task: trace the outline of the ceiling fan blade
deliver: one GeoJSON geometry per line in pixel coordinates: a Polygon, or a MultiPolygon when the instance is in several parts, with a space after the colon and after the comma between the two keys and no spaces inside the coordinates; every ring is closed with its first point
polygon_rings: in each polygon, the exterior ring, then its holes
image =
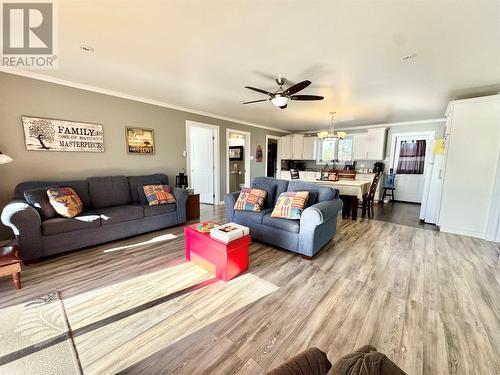
{"type": "Polygon", "coordinates": [[[283,106],[278,107],[281,109],[283,109],[287,108],[287,104],[283,106]]]}
{"type": "Polygon", "coordinates": [[[248,86],[245,86],[245,88],[261,93],[266,95],[273,96],[273,94],[265,90],[261,89],[248,86]]]}
{"type": "Polygon", "coordinates": [[[306,101],[319,100],[323,100],[324,98],[323,96],[311,95],[294,95],[289,98],[292,100],[299,100],[306,101]]]}
{"type": "Polygon", "coordinates": [[[253,103],[262,102],[270,100],[271,99],[261,99],[259,100],[255,100],[242,102],[242,104],[249,104],[253,103]]]}
{"type": "Polygon", "coordinates": [[[311,81],[307,80],[305,80],[294,85],[285,90],[284,94],[288,96],[291,95],[292,95],[302,90],[311,84],[311,81]]]}

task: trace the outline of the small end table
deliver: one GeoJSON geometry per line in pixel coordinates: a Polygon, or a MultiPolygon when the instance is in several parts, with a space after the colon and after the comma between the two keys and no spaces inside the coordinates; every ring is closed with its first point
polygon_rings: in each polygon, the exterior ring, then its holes
{"type": "Polygon", "coordinates": [[[198,219],[200,216],[200,194],[189,194],[188,197],[186,204],[186,218],[187,220],[198,219]]]}
{"type": "Polygon", "coordinates": [[[21,273],[21,260],[18,255],[19,251],[19,247],[16,245],[8,246],[0,247],[0,277],[3,276],[12,275],[14,284],[17,289],[21,289],[20,271],[21,273]]]}

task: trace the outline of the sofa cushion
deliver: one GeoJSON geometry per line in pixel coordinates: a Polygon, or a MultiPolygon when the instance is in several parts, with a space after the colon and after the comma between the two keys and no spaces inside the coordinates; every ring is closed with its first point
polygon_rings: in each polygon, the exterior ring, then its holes
{"type": "Polygon", "coordinates": [[[321,202],[327,200],[332,200],[338,197],[338,190],[331,187],[314,183],[301,181],[290,181],[287,191],[293,192],[300,191],[310,191],[308,192],[314,191],[318,194],[316,203],[321,202]]]}
{"type": "MultiPolygon", "coordinates": [[[[39,188],[24,190],[24,197],[26,201],[38,211],[42,219],[45,220],[53,218],[57,216],[57,213],[54,208],[50,203],[49,198],[47,194],[47,187],[39,188]]],[[[54,185],[50,187],[55,187],[54,185]]]]}
{"type": "Polygon", "coordinates": [[[91,203],[92,207],[97,208],[109,207],[123,205],[131,204],[131,196],[130,189],[127,177],[123,176],[107,176],[105,177],[92,177],[88,178],[91,203]]]}
{"type": "Polygon", "coordinates": [[[285,192],[280,195],[274,208],[272,212],[271,216],[276,218],[293,219],[300,219],[302,213],[306,205],[309,198],[309,192],[305,191],[306,192],[285,192]]]}
{"type": "Polygon", "coordinates": [[[72,218],[80,214],[83,210],[83,204],[81,200],[77,194],[72,188],[66,187],[58,187],[54,188],[50,188],[46,191],[49,198],[50,203],[58,214],[66,218],[72,218]]]}
{"type": "Polygon", "coordinates": [[[308,200],[306,204],[306,208],[311,206],[317,203],[318,193],[319,192],[313,191],[309,191],[309,195],[308,200]]]}
{"type": "Polygon", "coordinates": [[[100,227],[101,225],[101,219],[99,215],[95,212],[91,211],[86,211],[77,216],[73,218],[69,218],[57,217],[43,221],[42,224],[42,231],[43,235],[51,235],[85,229],[100,227]]]}
{"type": "Polygon", "coordinates": [[[267,195],[267,191],[255,188],[243,188],[240,193],[235,203],[234,208],[235,210],[256,211],[261,211],[264,205],[264,202],[267,195]]]}
{"type": "Polygon", "coordinates": [[[300,229],[300,221],[298,220],[292,220],[280,218],[275,218],[270,216],[272,215],[268,214],[263,217],[262,224],[294,233],[298,233],[300,229]]]}
{"type": "Polygon", "coordinates": [[[155,185],[159,184],[164,185],[169,185],[169,181],[168,177],[164,174],[150,174],[152,175],[132,176],[128,176],[128,181],[130,189],[130,193],[132,198],[133,203],[147,204],[147,201],[143,191],[142,186],[147,185],[155,185]]]}
{"type": "Polygon", "coordinates": [[[152,206],[148,205],[143,205],[144,213],[144,217],[149,217],[153,216],[160,215],[176,211],[176,204],[174,203],[168,203],[170,204],[165,204],[152,206]]]}
{"type": "Polygon", "coordinates": [[[32,189],[43,188],[47,189],[50,187],[56,187],[60,186],[69,187],[73,189],[77,193],[81,200],[83,204],[84,208],[90,207],[90,199],[88,181],[86,180],[75,180],[71,181],[29,181],[20,183],[16,186],[15,191],[15,195],[16,199],[24,199],[24,191],[32,189]]]}
{"type": "Polygon", "coordinates": [[[142,188],[144,189],[144,193],[150,206],[160,205],[165,204],[175,203],[176,199],[172,192],[171,188],[167,185],[146,185],[142,188]]]}
{"type": "Polygon", "coordinates": [[[234,222],[244,225],[261,224],[263,219],[264,215],[269,214],[272,210],[272,208],[268,208],[260,211],[234,211],[234,222]]]}
{"type": "Polygon", "coordinates": [[[144,217],[144,210],[142,206],[138,205],[124,205],[118,206],[104,208],[100,208],[95,210],[101,217],[102,225],[113,224],[132,220],[139,219],[144,217]]]}
{"type": "Polygon", "coordinates": [[[267,195],[263,209],[264,208],[270,208],[274,207],[277,198],[282,192],[287,191],[288,181],[284,180],[281,180],[269,177],[256,177],[252,182],[251,187],[261,189],[267,191],[267,195]]]}

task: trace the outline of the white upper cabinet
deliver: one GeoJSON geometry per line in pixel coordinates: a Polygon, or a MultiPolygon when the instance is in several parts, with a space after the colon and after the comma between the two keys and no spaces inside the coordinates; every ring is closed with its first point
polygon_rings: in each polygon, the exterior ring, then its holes
{"type": "Polygon", "coordinates": [[[281,138],[281,159],[284,160],[288,160],[292,159],[292,136],[284,136],[282,137],[281,138]]]}
{"type": "Polygon", "coordinates": [[[353,134],[353,160],[365,160],[367,159],[368,149],[368,134],[366,133],[357,133],[353,134]]]}
{"type": "Polygon", "coordinates": [[[309,137],[303,137],[302,159],[305,160],[316,160],[316,151],[317,137],[311,136],[309,137]]]}
{"type": "Polygon", "coordinates": [[[376,128],[374,129],[368,129],[368,143],[367,156],[367,160],[383,160],[384,158],[386,143],[386,128],[376,128]]]}
{"type": "Polygon", "coordinates": [[[292,138],[292,159],[296,160],[300,160],[303,159],[303,143],[304,135],[302,134],[295,134],[291,136],[292,138]]]}
{"type": "Polygon", "coordinates": [[[370,129],[366,132],[353,134],[353,160],[383,160],[384,158],[386,143],[386,128],[377,128],[375,129],[370,129]]]}

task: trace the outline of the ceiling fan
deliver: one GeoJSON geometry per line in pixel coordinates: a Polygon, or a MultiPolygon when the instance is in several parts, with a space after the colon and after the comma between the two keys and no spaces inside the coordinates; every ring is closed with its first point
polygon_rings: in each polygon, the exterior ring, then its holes
{"type": "Polygon", "coordinates": [[[267,95],[269,98],[256,100],[246,101],[241,104],[248,104],[267,101],[271,101],[274,105],[282,109],[286,108],[289,100],[310,101],[318,100],[322,100],[325,98],[322,96],[310,95],[294,95],[298,92],[304,89],[312,83],[308,79],[288,87],[286,90],[282,87],[288,82],[285,78],[280,77],[275,79],[279,87],[275,92],[271,92],[261,89],[249,86],[245,86],[245,88],[267,95]]]}

